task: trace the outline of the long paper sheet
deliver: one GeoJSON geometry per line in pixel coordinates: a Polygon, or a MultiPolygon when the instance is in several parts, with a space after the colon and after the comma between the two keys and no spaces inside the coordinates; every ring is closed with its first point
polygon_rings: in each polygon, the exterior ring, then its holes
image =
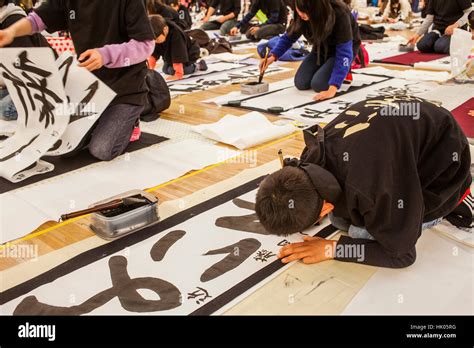
{"type": "Polygon", "coordinates": [[[393,79],[366,87],[356,91],[348,93],[332,99],[303,107],[290,110],[282,114],[282,116],[302,122],[311,125],[319,123],[329,123],[342,112],[354,104],[363,100],[380,96],[405,95],[417,95],[434,90],[438,85],[434,83],[422,83],[398,79],[393,79]]]}
{"type": "MultiPolygon", "coordinates": [[[[240,83],[242,81],[258,77],[260,73],[258,67],[252,66],[251,67],[247,66],[248,67],[233,70],[226,72],[187,79],[178,81],[170,86],[171,95],[185,94],[205,90],[214,87],[223,86],[223,85],[240,83]]],[[[274,65],[267,70],[266,75],[269,75],[291,71],[292,69],[274,65]]]]}
{"type": "MultiPolygon", "coordinates": [[[[316,93],[312,90],[301,91],[292,86],[294,86],[293,79],[288,79],[270,85],[270,91],[274,91],[272,93],[268,93],[261,95],[243,97],[243,95],[237,95],[233,94],[229,95],[225,98],[219,98],[217,102],[221,103],[225,100],[229,101],[234,100],[241,100],[241,106],[245,108],[260,110],[265,111],[273,107],[279,107],[286,111],[308,104],[314,103],[314,97],[316,93]],[[286,88],[283,86],[289,86],[286,88]]],[[[340,90],[340,92],[345,93],[352,89],[380,82],[386,79],[385,77],[365,75],[358,74],[354,74],[354,79],[351,85],[343,85],[340,90]]]]}
{"type": "Polygon", "coordinates": [[[196,140],[187,140],[174,143],[155,146],[129,154],[125,154],[110,162],[103,162],[48,180],[0,195],[0,205],[8,206],[15,214],[2,215],[0,222],[0,242],[3,243],[19,238],[35,229],[47,220],[57,221],[60,215],[69,212],[86,208],[94,203],[133,189],[142,189],[155,186],[183,175],[192,170],[199,169],[218,162],[224,161],[239,154],[239,152],[230,150],[214,145],[196,140]]]}
{"type": "MultiPolygon", "coordinates": [[[[18,111],[17,127],[15,134],[0,144],[0,175],[14,183],[26,178],[27,174],[22,173],[25,169],[37,163],[40,158],[59,140],[69,123],[69,113],[66,106],[67,99],[57,67],[51,50],[46,48],[31,48],[27,50],[19,48],[1,48],[2,53],[0,57],[0,70],[11,97],[18,111]]],[[[39,162],[34,169],[27,172],[29,176],[39,174],[46,171],[51,171],[54,167],[44,162],[39,162]]]]}
{"type": "Polygon", "coordinates": [[[424,231],[417,244],[417,259],[414,265],[404,269],[379,269],[375,275],[371,278],[345,310],[343,314],[354,315],[366,314],[373,315],[472,315],[474,311],[473,303],[474,281],[474,249],[462,245],[435,233],[437,227],[430,230],[424,231]]]}
{"type": "MultiPolygon", "coordinates": [[[[133,245],[124,240],[123,244],[117,244],[120,240],[102,247],[114,252],[103,251],[106,256],[61,276],[51,283],[47,283],[2,305],[0,309],[0,314],[60,314],[73,315],[90,314],[95,315],[112,314],[117,315],[146,314],[211,314],[248,289],[248,285],[240,284],[243,280],[277,260],[276,255],[283,244],[302,240],[302,234],[284,237],[266,235],[261,226],[255,219],[253,203],[257,191],[252,191],[235,198],[229,197],[227,201],[207,204],[198,215],[191,212],[173,220],[175,224],[163,231],[156,224],[154,233],[161,232],[133,245]],[[228,299],[217,303],[212,301],[230,289],[232,293],[228,299]],[[93,272],[95,281],[88,281],[93,272]],[[96,300],[85,302],[94,296],[96,300]],[[120,291],[125,288],[133,291],[120,291]],[[238,290],[235,286],[244,287],[238,290]],[[114,249],[115,242],[118,249],[114,249]]],[[[327,226],[328,220],[306,233],[313,235],[327,226]]],[[[273,277],[272,271],[266,271],[261,280],[273,277]]],[[[0,302],[5,302],[6,298],[0,294],[0,302]]]]}
{"type": "Polygon", "coordinates": [[[56,62],[61,75],[66,94],[68,98],[69,107],[71,115],[69,123],[58,144],[48,152],[47,156],[60,156],[76,150],[83,139],[105,110],[115,97],[116,93],[86,69],[78,67],[78,62],[72,54],[69,52],[60,56],[56,62]]]}

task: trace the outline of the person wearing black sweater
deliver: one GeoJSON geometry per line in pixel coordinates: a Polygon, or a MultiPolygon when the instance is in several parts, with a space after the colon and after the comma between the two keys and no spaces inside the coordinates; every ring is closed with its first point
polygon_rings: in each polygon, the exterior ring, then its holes
{"type": "Polygon", "coordinates": [[[177,80],[181,79],[186,75],[191,74],[197,71],[203,71],[207,70],[207,66],[204,60],[197,62],[200,57],[200,48],[197,42],[185,32],[173,21],[169,19],[165,19],[159,15],[150,16],[150,21],[155,37],[156,46],[152,56],[153,60],[149,62],[150,68],[154,68],[157,60],[163,58],[164,63],[163,72],[168,75],[172,75],[167,80],[177,80]]]}
{"type": "Polygon", "coordinates": [[[285,34],[280,38],[278,43],[270,53],[269,59],[262,60],[260,67],[261,71],[265,71],[267,67],[280,57],[303,35],[313,45],[313,49],[303,62],[297,72],[295,78],[296,89],[303,90],[313,89],[317,94],[314,99],[318,101],[333,98],[349,73],[352,62],[358,53],[361,42],[357,23],[351,13],[351,9],[346,4],[339,0],[321,0],[317,1],[305,0],[295,0],[295,17],[285,34]]]}
{"type": "Polygon", "coordinates": [[[237,24],[237,20],[241,9],[241,0],[211,0],[209,8],[203,20],[203,24],[201,27],[202,30],[215,30],[220,29],[220,33],[223,35],[228,35],[233,27],[237,24]],[[220,14],[216,19],[211,21],[210,19],[216,12],[217,10],[220,14]]]}
{"type": "Polygon", "coordinates": [[[268,177],[261,183],[256,200],[256,212],[261,223],[270,234],[287,235],[302,232],[317,223],[324,201],[331,203],[336,207],[330,217],[333,225],[343,231],[347,231],[350,236],[343,236],[337,241],[306,237],[304,242],[285,246],[280,252],[279,258],[285,263],[300,259],[305,263],[316,263],[330,259],[391,268],[402,268],[414,264],[416,257],[415,246],[423,230],[435,226],[445,217],[451,224],[472,231],[473,224],[470,164],[471,160],[468,140],[452,115],[448,110],[420,98],[406,97],[380,97],[363,101],[354,105],[341,114],[324,128],[316,126],[304,131],[306,147],[299,159],[286,159],[284,168],[268,177]]]}
{"type": "Polygon", "coordinates": [[[427,5],[426,10],[426,17],[423,23],[415,35],[410,38],[409,44],[416,44],[419,51],[427,53],[432,53],[449,54],[451,37],[456,28],[466,29],[466,25],[468,20],[468,16],[471,10],[472,4],[471,0],[430,0],[427,5]]]}
{"type": "Polygon", "coordinates": [[[245,33],[247,38],[253,40],[258,41],[262,39],[270,39],[285,32],[288,15],[288,11],[286,6],[282,0],[254,0],[251,5],[249,12],[244,17],[235,27],[230,30],[230,35],[236,35],[240,31],[245,33]],[[249,27],[249,23],[256,15],[260,10],[268,19],[265,23],[249,27]]]}
{"type": "Polygon", "coordinates": [[[188,30],[191,29],[193,22],[192,24],[192,19],[188,8],[182,4],[181,4],[179,0],[168,0],[167,4],[174,10],[178,13],[179,18],[185,26],[184,30],[188,30]]]}
{"type": "Polygon", "coordinates": [[[190,28],[188,24],[184,18],[182,19],[178,12],[170,6],[166,4],[161,0],[147,0],[147,9],[149,15],[159,15],[166,19],[169,19],[176,23],[178,26],[184,30],[188,30],[190,28]]]}

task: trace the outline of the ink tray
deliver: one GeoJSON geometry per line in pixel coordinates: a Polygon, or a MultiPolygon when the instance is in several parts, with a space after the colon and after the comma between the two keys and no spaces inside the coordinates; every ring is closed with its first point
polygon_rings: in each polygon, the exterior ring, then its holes
{"type": "Polygon", "coordinates": [[[96,235],[106,240],[114,240],[148,227],[160,221],[158,206],[159,200],[153,195],[145,191],[133,190],[125,193],[94,204],[91,208],[118,199],[125,199],[132,203],[118,208],[100,211],[91,214],[91,228],[96,235]]]}
{"type": "Polygon", "coordinates": [[[241,93],[245,95],[251,95],[265,93],[269,91],[269,84],[266,82],[260,82],[262,83],[256,82],[250,82],[241,85],[241,93]]]}

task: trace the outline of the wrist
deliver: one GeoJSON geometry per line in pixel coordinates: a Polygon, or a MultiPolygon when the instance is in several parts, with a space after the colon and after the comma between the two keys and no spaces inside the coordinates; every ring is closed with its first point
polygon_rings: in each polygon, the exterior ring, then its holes
{"type": "Polygon", "coordinates": [[[338,88],[336,85],[330,85],[328,90],[332,92],[337,92],[338,88]]]}

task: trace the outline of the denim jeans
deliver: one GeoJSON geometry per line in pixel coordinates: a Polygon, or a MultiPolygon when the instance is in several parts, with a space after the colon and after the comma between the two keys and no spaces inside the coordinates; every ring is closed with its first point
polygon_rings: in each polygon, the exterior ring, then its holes
{"type": "MultiPolygon", "coordinates": [[[[348,232],[349,236],[355,239],[361,239],[376,240],[365,228],[359,227],[352,225],[346,220],[342,218],[336,217],[330,212],[329,217],[332,225],[341,230],[348,232]]],[[[432,221],[428,222],[422,224],[422,231],[433,227],[441,223],[442,219],[443,218],[439,218],[432,221]]]]}
{"type": "Polygon", "coordinates": [[[263,25],[253,34],[250,33],[250,28],[245,34],[248,39],[256,41],[259,41],[263,39],[268,40],[285,32],[285,28],[286,27],[281,24],[265,24],[267,25],[263,25]]]}
{"type": "Polygon", "coordinates": [[[221,36],[222,35],[228,35],[230,31],[233,27],[235,27],[238,22],[234,19],[229,19],[231,20],[228,20],[223,23],[222,24],[216,21],[209,21],[203,24],[201,27],[202,30],[215,30],[220,29],[221,36]]]}
{"type": "Polygon", "coordinates": [[[131,136],[142,111],[144,107],[130,104],[118,104],[107,107],[99,119],[97,124],[92,133],[91,139],[88,147],[91,154],[99,160],[110,161],[123,153],[130,142],[131,136]]]}
{"type": "Polygon", "coordinates": [[[449,54],[450,50],[450,46],[451,36],[444,35],[440,36],[437,32],[433,31],[428,33],[418,42],[417,46],[418,50],[424,53],[430,53],[449,54]]]}
{"type": "Polygon", "coordinates": [[[18,117],[17,111],[13,102],[6,88],[2,89],[0,89],[0,119],[8,121],[12,120],[16,120],[18,117]]]}
{"type": "Polygon", "coordinates": [[[320,66],[318,64],[316,52],[312,51],[305,59],[299,68],[295,76],[295,85],[298,90],[307,90],[312,89],[316,92],[324,91],[329,89],[329,81],[332,74],[335,62],[335,58],[331,57],[324,61],[320,61],[320,66]]]}
{"type": "MultiPolygon", "coordinates": [[[[197,65],[193,64],[187,66],[183,64],[184,75],[188,75],[194,73],[196,70],[196,66],[197,65]]],[[[163,72],[168,75],[174,75],[175,73],[175,71],[172,65],[167,63],[164,63],[163,68],[163,72]]]]}

